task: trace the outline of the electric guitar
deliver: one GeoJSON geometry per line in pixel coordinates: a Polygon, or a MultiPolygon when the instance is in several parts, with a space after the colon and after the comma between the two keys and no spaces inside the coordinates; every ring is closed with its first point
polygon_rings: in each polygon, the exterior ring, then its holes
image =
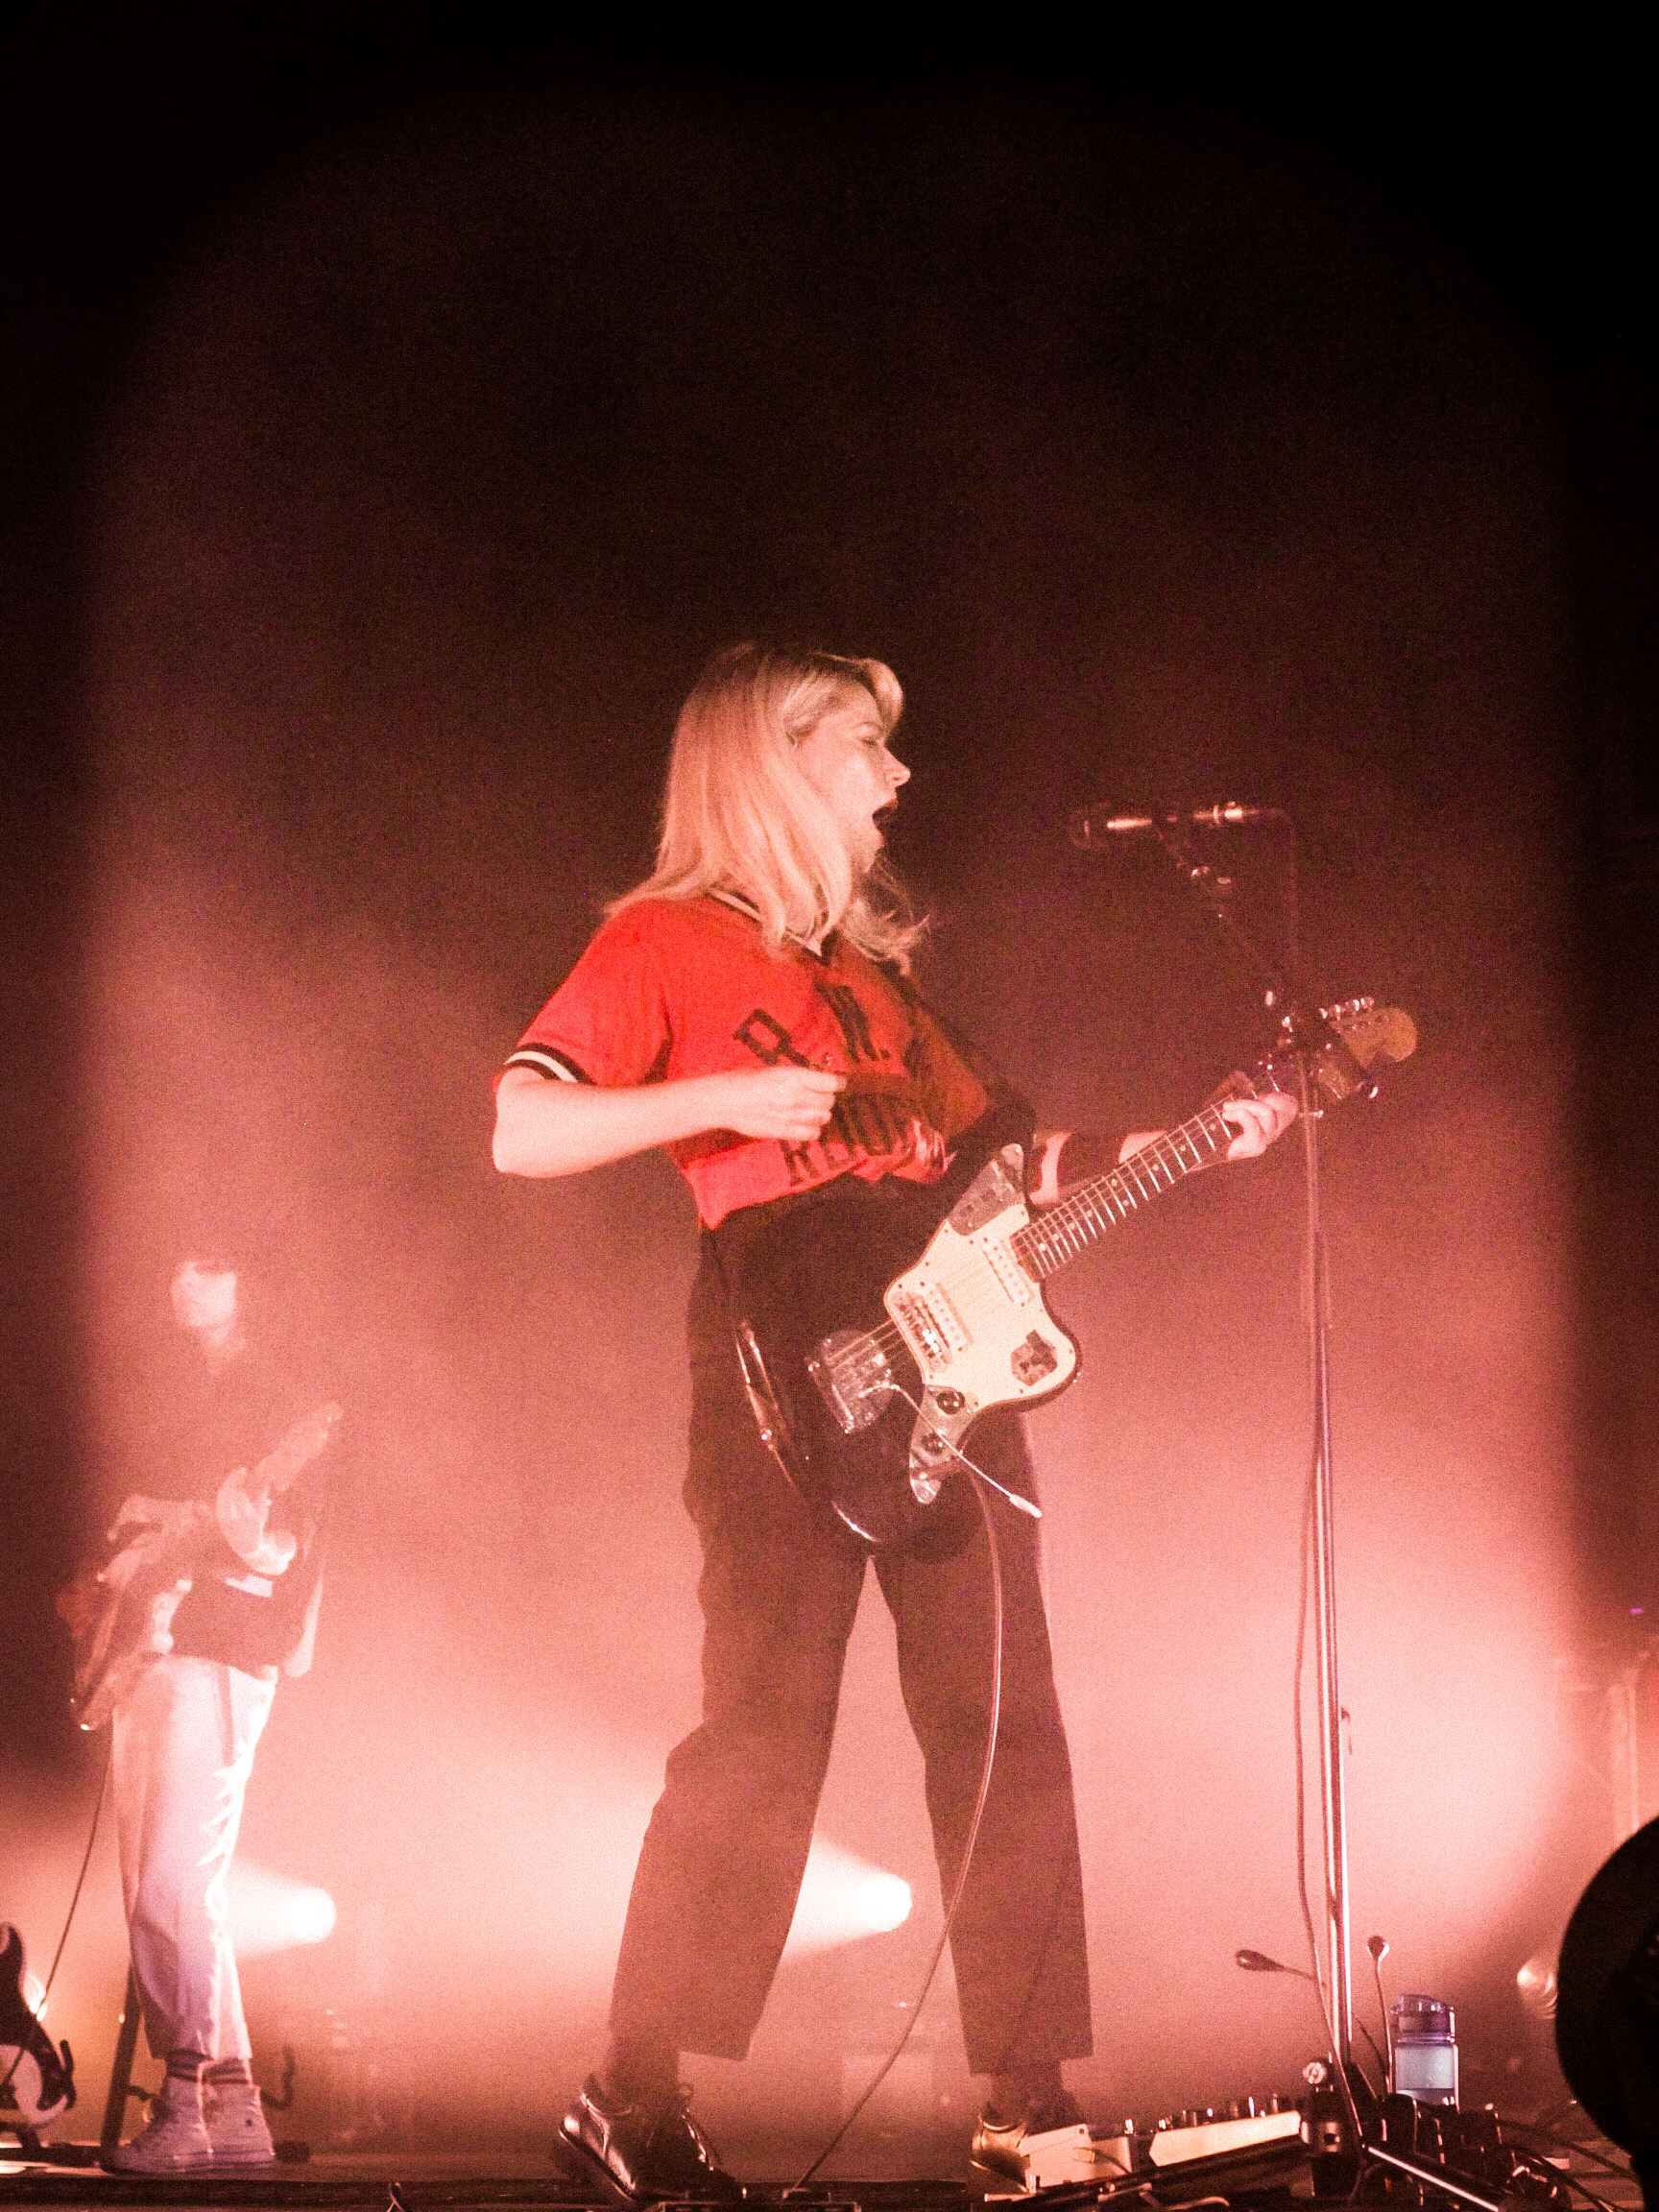
{"type": "MultiPolygon", "coordinates": [[[[57,1609],[75,1636],[75,1672],[72,1706],[81,1728],[90,1730],[106,1721],[150,1660],[172,1649],[171,1621],[199,1570],[222,1544],[215,1503],[167,1501],[133,1493],[125,1501],[108,1536],[114,1553],[99,1571],[84,1575],[58,1594],[57,1609]]],[[[245,1490],[252,1499],[282,1493],[326,1447],[343,1413],[331,1401],[301,1416],[245,1479],[245,1490]]]]}
{"type": "MultiPolygon", "coordinates": [[[[947,1475],[973,1467],[972,1428],[995,1407],[1033,1407],[1058,1395],[1077,1373],[1079,1347],[1046,1309],[1042,1284],[1154,1199],[1224,1157],[1237,1132],[1221,1113],[1229,1098],[1297,1092],[1297,1069],[1283,1046],[1181,1125],[1034,1217],[1024,1196],[1026,1128],[996,1106],[962,1140],[942,1181],[927,1185],[844,1177],[736,1229],[721,1250],[739,1366],[761,1439],[792,1484],[873,1546],[919,1535],[947,1475]]],[[[1375,1090],[1364,1071],[1376,1062],[1404,1060],[1416,1046],[1410,1016],[1358,998],[1324,1011],[1331,1033],[1314,1056],[1313,1079],[1322,1101],[1375,1090]]]]}
{"type": "Polygon", "coordinates": [[[36,2130],[50,2124],[75,2104],[74,2060],[67,2041],[54,2047],[25,1992],[25,1956],[21,1936],[13,1926],[0,1922],[0,2130],[16,2134],[26,2149],[36,2148],[36,2130]]]}

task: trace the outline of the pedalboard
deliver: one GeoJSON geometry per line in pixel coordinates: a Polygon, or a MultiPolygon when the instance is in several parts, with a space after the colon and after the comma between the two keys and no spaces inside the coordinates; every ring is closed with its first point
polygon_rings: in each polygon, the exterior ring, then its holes
{"type": "Polygon", "coordinates": [[[1079,2124],[1025,2137],[1022,2146],[1026,2168],[1025,2194],[1088,2186],[1112,2188],[1126,2180],[1150,2179],[1190,2168],[1210,2168],[1212,2161],[1275,2163],[1303,2155],[1302,2115],[1293,2104],[1276,2096],[1265,2100],[1247,2098],[1221,2107],[1189,2108],[1161,2120],[1148,2129],[1139,2129],[1131,2119],[1110,2132],[1079,2124]]]}

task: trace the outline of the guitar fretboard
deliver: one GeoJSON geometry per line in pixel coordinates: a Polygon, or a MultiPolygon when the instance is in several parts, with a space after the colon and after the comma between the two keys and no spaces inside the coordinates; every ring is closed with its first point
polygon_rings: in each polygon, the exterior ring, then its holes
{"type": "Polygon", "coordinates": [[[1111,1229],[1191,1173],[1221,1161],[1238,1131],[1214,1105],[1155,1141],[1106,1174],[1090,1181],[1015,1233],[1011,1240],[1024,1268],[1040,1281],[1081,1255],[1111,1229]]]}

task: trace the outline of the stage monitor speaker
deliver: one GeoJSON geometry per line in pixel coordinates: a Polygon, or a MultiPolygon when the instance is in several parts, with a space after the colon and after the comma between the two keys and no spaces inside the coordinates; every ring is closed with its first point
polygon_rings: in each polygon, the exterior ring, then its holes
{"type": "Polygon", "coordinates": [[[1586,2112],[1609,2138],[1630,2153],[1649,2206],[1659,2201],[1659,1818],[1647,1823],[1616,1851],[1592,1879],[1574,1911],[1562,1945],[1558,1969],[1557,2049],[1566,2080],[1586,2112]]]}

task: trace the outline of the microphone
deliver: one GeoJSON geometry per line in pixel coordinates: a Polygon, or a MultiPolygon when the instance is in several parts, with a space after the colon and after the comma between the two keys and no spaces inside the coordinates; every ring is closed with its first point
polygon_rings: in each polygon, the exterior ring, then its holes
{"type": "Polygon", "coordinates": [[[1305,1970],[1278,1960],[1255,1949],[1246,1947],[1236,1950],[1234,1955],[1236,1964],[1244,1970],[1262,1973],[1283,1973],[1312,1981],[1317,1978],[1305,1970]]]}
{"type": "Polygon", "coordinates": [[[1080,849],[1102,849],[1118,837],[1158,831],[1166,827],[1197,826],[1215,829],[1286,819],[1281,809],[1228,802],[1190,811],[1169,809],[1154,814],[1115,811],[1107,801],[1075,810],[1068,818],[1070,843],[1080,849]]]}

